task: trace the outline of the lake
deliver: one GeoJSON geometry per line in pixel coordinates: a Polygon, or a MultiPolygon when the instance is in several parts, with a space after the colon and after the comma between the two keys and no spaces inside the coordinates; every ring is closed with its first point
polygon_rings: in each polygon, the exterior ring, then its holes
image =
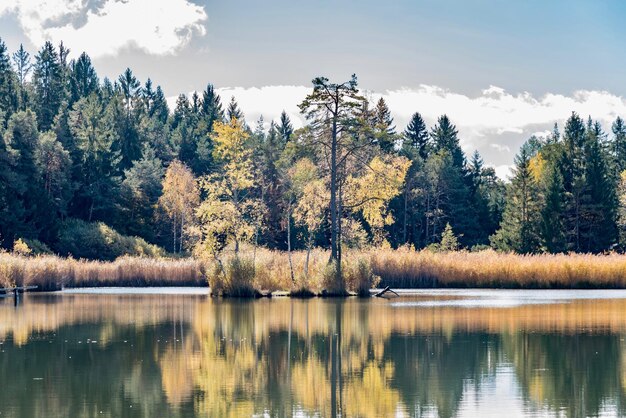
{"type": "Polygon", "coordinates": [[[300,300],[281,298],[247,301],[210,299],[206,289],[101,289],[45,294],[27,294],[16,307],[12,298],[0,298],[0,417],[189,417],[254,416],[435,417],[626,416],[626,291],[431,290],[403,293],[397,299],[320,299],[300,300]]]}

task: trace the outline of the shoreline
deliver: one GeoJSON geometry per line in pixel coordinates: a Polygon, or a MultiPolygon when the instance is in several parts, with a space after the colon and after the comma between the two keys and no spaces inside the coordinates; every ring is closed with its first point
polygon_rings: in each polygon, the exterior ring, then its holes
{"type": "MultiPolygon", "coordinates": [[[[38,286],[38,291],[51,291],[66,289],[121,287],[125,288],[212,287],[227,297],[334,297],[328,290],[328,252],[315,249],[310,255],[308,271],[303,269],[306,253],[301,251],[291,252],[294,269],[293,282],[286,252],[258,249],[254,259],[247,253],[239,255],[240,259],[254,264],[253,269],[245,270],[246,276],[235,270],[229,270],[224,274],[216,273],[215,264],[191,258],[143,258],[123,257],[111,262],[80,260],[50,256],[29,257],[6,253],[0,253],[0,288],[20,286],[38,286]]],[[[574,289],[601,290],[626,289],[626,255],[614,254],[601,255],[579,254],[539,255],[519,255],[490,251],[441,253],[403,249],[393,250],[348,251],[344,256],[345,290],[340,290],[336,296],[348,296],[360,293],[367,297],[371,288],[383,289],[388,286],[392,289],[532,289],[567,290],[574,289]]]]}

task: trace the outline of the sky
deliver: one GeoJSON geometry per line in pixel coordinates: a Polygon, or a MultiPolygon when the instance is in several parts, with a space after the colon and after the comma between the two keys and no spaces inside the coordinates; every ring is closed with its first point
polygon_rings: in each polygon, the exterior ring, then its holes
{"type": "Polygon", "coordinates": [[[626,56],[623,52],[623,41],[626,37],[626,2],[619,0],[528,0],[520,1],[490,0],[329,0],[225,1],[203,0],[0,0],[0,36],[12,52],[22,44],[34,54],[46,40],[64,43],[75,57],[85,50],[92,58],[100,77],[116,78],[129,66],[139,79],[161,85],[172,103],[178,94],[202,90],[208,82],[214,84],[226,103],[234,94],[251,125],[262,114],[267,124],[285,109],[298,127],[304,122],[296,106],[310,90],[311,79],[321,74],[335,81],[344,81],[356,72],[360,85],[374,101],[383,96],[392,111],[398,130],[403,130],[413,112],[420,112],[431,126],[440,114],[447,113],[459,129],[462,146],[468,154],[478,149],[487,164],[495,167],[500,176],[506,177],[519,146],[531,135],[549,132],[556,121],[560,126],[573,110],[600,121],[607,132],[616,116],[626,116],[626,56]]]}

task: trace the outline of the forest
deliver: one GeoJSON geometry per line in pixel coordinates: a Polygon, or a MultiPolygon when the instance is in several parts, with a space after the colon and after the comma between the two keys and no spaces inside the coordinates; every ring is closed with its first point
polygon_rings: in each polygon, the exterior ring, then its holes
{"type": "Polygon", "coordinates": [[[221,98],[210,83],[204,91],[179,95],[174,109],[169,109],[163,90],[150,79],[138,80],[129,68],[116,79],[99,78],[87,53],[70,60],[68,48],[62,43],[57,47],[48,42],[32,57],[22,46],[12,53],[0,39],[0,243],[5,250],[23,254],[54,254],[86,259],[113,260],[122,255],[161,257],[193,254],[217,259],[225,249],[262,248],[285,251],[329,248],[331,259],[341,262],[342,252],[370,248],[410,248],[437,251],[489,249],[522,254],[622,252],[626,246],[626,124],[617,116],[608,133],[590,116],[573,113],[547,137],[530,137],[517,154],[510,180],[501,180],[477,153],[465,155],[453,120],[442,114],[433,126],[427,126],[417,108],[407,127],[395,126],[391,111],[383,99],[371,101],[358,87],[356,75],[339,84],[318,76],[299,106],[308,123],[296,130],[285,112],[275,121],[248,121],[234,97],[221,98]]]}

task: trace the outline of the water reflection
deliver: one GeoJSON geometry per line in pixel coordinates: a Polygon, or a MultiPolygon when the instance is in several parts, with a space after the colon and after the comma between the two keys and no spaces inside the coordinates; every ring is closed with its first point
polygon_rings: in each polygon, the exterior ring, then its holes
{"type": "MultiPolygon", "coordinates": [[[[221,301],[195,295],[55,295],[28,295],[16,309],[10,300],[0,300],[0,417],[67,417],[246,416],[264,414],[272,416],[355,416],[364,417],[409,416],[502,416],[569,416],[626,415],[626,299],[576,299],[557,303],[500,307],[487,303],[485,307],[461,308],[454,304],[436,303],[429,307],[419,303],[395,304],[385,300],[306,300],[221,301]]],[[[422,296],[401,301],[446,300],[450,295],[422,296]]]]}

